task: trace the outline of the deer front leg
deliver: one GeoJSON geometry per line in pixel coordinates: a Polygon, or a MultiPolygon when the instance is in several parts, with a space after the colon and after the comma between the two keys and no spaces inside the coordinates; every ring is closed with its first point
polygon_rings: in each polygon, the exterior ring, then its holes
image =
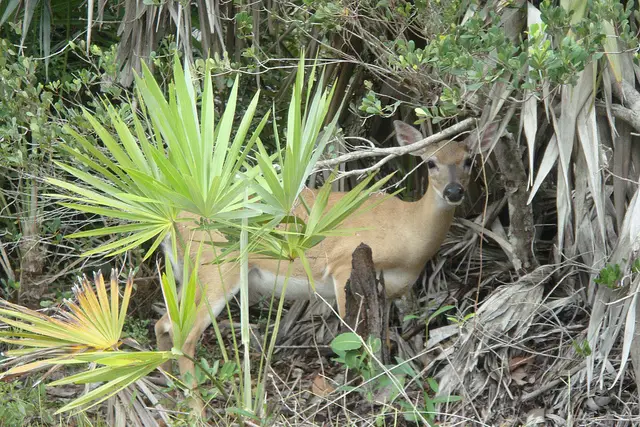
{"type": "MultiPolygon", "coordinates": [[[[184,356],[179,357],[178,362],[180,375],[188,388],[194,390],[197,386],[197,380],[195,374],[195,367],[194,363],[195,357],[196,347],[205,330],[212,324],[212,316],[217,317],[226,305],[229,300],[238,292],[238,286],[233,286],[235,287],[226,293],[220,287],[214,288],[211,292],[207,291],[207,301],[203,301],[198,305],[195,322],[184,343],[181,350],[184,356]]],[[[203,403],[196,393],[189,401],[189,405],[195,414],[202,414],[204,410],[203,403]]]]}
{"type": "Polygon", "coordinates": [[[339,315],[342,320],[346,319],[346,284],[350,276],[350,270],[345,268],[346,269],[340,269],[332,275],[337,306],[339,315]]]}
{"type": "MultiPolygon", "coordinates": [[[[212,316],[217,317],[229,301],[239,291],[239,276],[237,266],[229,264],[221,266],[206,264],[200,266],[198,274],[198,288],[196,292],[196,301],[199,301],[196,311],[195,321],[181,349],[184,356],[179,357],[178,363],[181,376],[187,386],[192,389],[197,386],[194,363],[196,347],[198,342],[206,329],[212,324],[212,316]],[[200,297],[204,291],[204,298],[200,297]]],[[[155,325],[157,344],[160,351],[169,351],[173,347],[172,326],[169,316],[165,314],[155,325]]],[[[198,414],[204,408],[198,398],[190,399],[190,405],[198,414]]],[[[162,368],[168,371],[171,367],[170,362],[163,364],[162,368]]]]}

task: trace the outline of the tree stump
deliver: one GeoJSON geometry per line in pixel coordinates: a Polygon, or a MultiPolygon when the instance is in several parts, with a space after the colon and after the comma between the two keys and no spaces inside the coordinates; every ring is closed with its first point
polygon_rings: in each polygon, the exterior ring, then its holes
{"type": "Polygon", "coordinates": [[[372,249],[362,242],[354,251],[352,255],[352,271],[345,288],[346,296],[346,323],[365,339],[373,335],[381,340],[381,349],[377,355],[383,363],[389,363],[388,330],[388,314],[384,281],[382,272],[378,280],[372,258],[372,249]]]}

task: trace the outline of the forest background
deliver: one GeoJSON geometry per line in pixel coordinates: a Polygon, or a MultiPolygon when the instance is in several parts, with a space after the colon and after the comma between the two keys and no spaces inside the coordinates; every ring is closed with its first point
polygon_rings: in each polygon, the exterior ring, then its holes
{"type": "MultiPolygon", "coordinates": [[[[267,352],[268,375],[257,375],[258,392],[244,393],[231,386],[247,373],[221,353],[219,342],[241,354],[233,326],[240,310],[234,305],[230,320],[202,340],[200,391],[218,409],[200,422],[225,423],[240,419],[247,424],[386,424],[443,421],[493,425],[543,422],[549,425],[633,425],[639,414],[640,344],[637,339],[640,235],[640,110],[638,36],[640,13],[638,2],[609,0],[513,1],[430,0],[426,1],[137,0],[133,1],[1,0],[0,9],[0,290],[3,301],[3,340],[34,338],[26,333],[16,336],[16,318],[34,326],[36,318],[14,317],[22,305],[53,315],[69,297],[79,274],[116,267],[124,281],[129,269],[137,269],[126,316],[113,323],[138,351],[154,348],[153,328],[163,296],[157,274],[153,240],[96,232],[106,226],[126,227],[104,212],[56,202],[92,181],[85,173],[99,173],[87,152],[107,162],[121,161],[104,136],[113,134],[129,153],[122,129],[131,129],[132,142],[153,134],[153,125],[139,129],[136,117],[146,117],[144,105],[167,92],[171,82],[187,82],[174,96],[199,106],[204,102],[208,75],[215,117],[220,117],[235,96],[237,115],[228,124],[236,131],[249,116],[251,132],[259,126],[265,153],[275,153],[291,107],[302,107],[304,100],[295,98],[296,87],[335,91],[321,107],[323,123],[337,125],[307,183],[317,187],[328,181],[332,166],[339,166],[333,189],[350,189],[366,174],[375,172],[374,182],[395,170],[400,171],[381,186],[405,199],[416,199],[425,189],[427,171],[412,157],[376,149],[393,146],[392,123],[395,118],[419,125],[428,137],[460,123],[460,131],[495,120],[504,134],[474,172],[475,182],[438,256],[429,263],[410,297],[398,306],[392,317],[395,364],[381,366],[373,356],[377,343],[365,341],[332,349],[344,352],[337,362],[327,349],[339,330],[332,313],[298,303],[280,313],[277,345],[267,352]],[[332,382],[345,366],[351,370],[349,388],[314,376],[321,366],[332,382]],[[317,75],[305,84],[297,61],[304,55],[307,77],[317,75]],[[75,165],[79,174],[59,165],[75,165]],[[104,259],[105,248],[117,256],[104,259]],[[82,238],[67,239],[82,229],[82,238]]],[[[183,387],[178,380],[163,388],[144,377],[164,359],[151,359],[122,390],[67,385],[44,387],[42,370],[25,377],[14,371],[0,383],[0,425],[100,424],[177,425],[194,422],[188,410],[179,411],[183,387]]],[[[251,323],[273,333],[266,306],[251,311],[251,323]]],[[[42,352],[4,358],[7,369],[44,357],[42,352]]],[[[124,374],[112,366],[108,376],[84,379],[111,385],[124,374]]],[[[62,380],[66,369],[47,371],[44,379],[62,380]]],[[[85,359],[91,369],[102,362],[85,359]]]]}

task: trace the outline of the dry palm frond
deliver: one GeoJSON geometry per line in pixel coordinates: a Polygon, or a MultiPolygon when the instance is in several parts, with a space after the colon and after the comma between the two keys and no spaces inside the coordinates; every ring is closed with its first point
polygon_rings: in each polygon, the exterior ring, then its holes
{"type": "Polygon", "coordinates": [[[500,287],[480,305],[475,317],[464,325],[459,342],[456,345],[456,355],[440,376],[440,394],[445,395],[453,394],[464,383],[465,393],[472,397],[481,393],[487,380],[486,375],[476,368],[485,354],[501,355],[503,360],[508,359],[509,343],[516,343],[526,336],[537,313],[541,308],[543,289],[541,282],[550,276],[552,270],[551,266],[544,266],[521,278],[518,282],[500,287]]]}
{"type": "MultiPolygon", "coordinates": [[[[619,339],[619,334],[624,329],[622,354],[615,357],[622,357],[618,372],[612,384],[607,386],[613,386],[623,373],[632,349],[637,352],[636,348],[639,344],[635,337],[635,331],[637,319],[637,302],[640,283],[640,274],[636,274],[634,280],[630,283],[620,282],[621,287],[617,289],[611,289],[606,286],[600,286],[596,293],[588,331],[588,338],[592,352],[587,361],[587,383],[591,386],[593,379],[600,388],[605,386],[604,378],[606,369],[610,366],[610,354],[619,339]],[[600,372],[594,377],[599,364],[600,372]]],[[[610,259],[611,263],[622,264],[626,275],[632,275],[628,265],[625,269],[623,259],[627,257],[635,259],[640,249],[640,205],[639,198],[640,190],[638,190],[629,205],[618,238],[617,244],[610,259]]],[[[640,360],[634,360],[635,366],[640,360]]]]}
{"type": "Polygon", "coordinates": [[[108,425],[116,427],[134,426],[137,427],[154,427],[164,425],[169,425],[170,421],[165,409],[159,402],[160,398],[167,398],[166,394],[160,390],[146,379],[141,379],[118,393],[107,401],[107,415],[108,425]]]}
{"type": "Polygon", "coordinates": [[[74,289],[78,303],[66,301],[67,311],[62,311],[56,316],[49,316],[3,300],[0,306],[0,322],[9,326],[0,333],[0,341],[20,348],[8,350],[4,355],[9,357],[2,362],[2,368],[9,368],[0,374],[0,378],[16,376],[50,367],[47,373],[41,376],[39,381],[43,380],[61,367],[67,365],[90,364],[91,369],[53,381],[50,385],[105,383],[84,394],[60,409],[58,413],[72,410],[83,411],[111,397],[145,376],[163,363],[174,358],[171,352],[127,352],[119,349],[123,342],[122,331],[133,286],[133,276],[129,276],[121,299],[115,270],[112,270],[109,293],[101,274],[95,276],[95,290],[86,278],[74,289]],[[94,370],[96,364],[102,365],[94,370]]]}
{"type": "Polygon", "coordinates": [[[4,300],[0,302],[0,321],[15,329],[1,331],[0,342],[27,348],[6,351],[6,355],[12,358],[18,356],[28,356],[35,359],[41,359],[40,354],[47,353],[45,360],[13,368],[5,372],[4,375],[13,375],[29,371],[34,368],[50,365],[51,355],[58,356],[71,355],[88,351],[108,351],[117,349],[121,343],[120,339],[133,284],[132,276],[128,280],[121,303],[115,270],[112,274],[109,296],[101,274],[95,276],[95,290],[86,278],[73,290],[79,302],[65,301],[69,311],[60,312],[58,317],[50,317],[4,300]]]}

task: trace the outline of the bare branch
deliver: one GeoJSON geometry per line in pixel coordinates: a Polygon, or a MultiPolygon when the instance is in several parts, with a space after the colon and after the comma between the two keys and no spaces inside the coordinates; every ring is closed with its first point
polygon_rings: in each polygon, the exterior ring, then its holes
{"type": "MultiPolygon", "coordinates": [[[[610,109],[613,116],[626,122],[635,128],[636,131],[640,132],[640,113],[631,109],[625,107],[619,104],[611,104],[610,109]]],[[[606,107],[604,103],[598,102],[596,106],[599,112],[606,114],[606,107]]]]}
{"type": "Polygon", "coordinates": [[[623,104],[625,106],[635,111],[640,110],[640,93],[636,90],[634,86],[628,82],[624,80],[619,83],[616,81],[613,73],[610,73],[610,77],[612,84],[612,89],[614,94],[623,104]]]}
{"type": "MultiPolygon", "coordinates": [[[[316,170],[327,169],[345,162],[371,157],[382,156],[386,157],[378,162],[373,167],[355,171],[349,171],[349,175],[359,174],[376,169],[386,163],[393,158],[416,151],[420,150],[431,144],[453,137],[472,128],[476,120],[475,118],[468,118],[442,131],[415,143],[404,147],[374,148],[348,153],[329,160],[321,161],[316,164],[316,170]]],[[[348,175],[344,174],[340,177],[348,175]]]]}
{"type": "Polygon", "coordinates": [[[341,179],[352,176],[358,176],[367,174],[375,171],[379,169],[383,165],[395,157],[398,157],[395,155],[388,155],[373,165],[369,167],[361,169],[355,169],[343,172],[338,173],[338,178],[341,179]]]}

